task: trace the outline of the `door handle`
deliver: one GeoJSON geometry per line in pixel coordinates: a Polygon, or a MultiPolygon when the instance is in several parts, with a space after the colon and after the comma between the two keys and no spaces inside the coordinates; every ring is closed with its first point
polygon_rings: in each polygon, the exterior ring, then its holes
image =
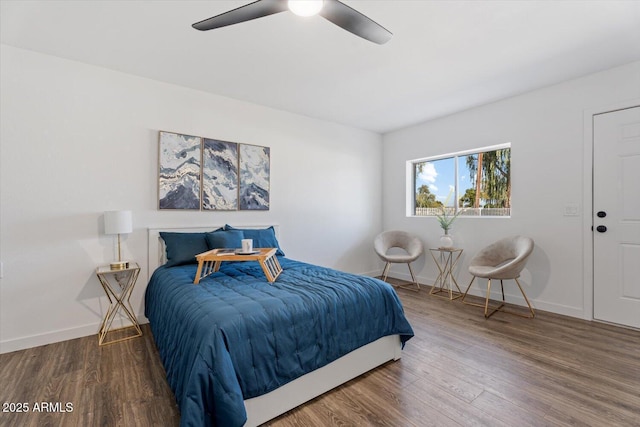
{"type": "Polygon", "coordinates": [[[607,227],[603,225],[598,225],[600,226],[597,226],[596,230],[601,233],[603,233],[607,231],[607,227]]]}

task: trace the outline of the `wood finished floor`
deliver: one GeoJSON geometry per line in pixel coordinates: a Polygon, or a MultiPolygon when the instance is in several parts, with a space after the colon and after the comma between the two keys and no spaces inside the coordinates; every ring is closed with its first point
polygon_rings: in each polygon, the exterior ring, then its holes
{"type": "MultiPolygon", "coordinates": [[[[427,287],[420,292],[397,290],[416,335],[407,343],[401,360],[388,363],[268,423],[272,427],[305,426],[607,426],[640,426],[640,332],[541,312],[532,320],[500,313],[485,321],[481,309],[429,295],[427,287]]],[[[96,335],[7,354],[0,355],[0,402],[28,402],[32,410],[35,402],[71,402],[74,411],[63,413],[0,413],[0,426],[178,426],[179,414],[149,329],[145,324],[143,337],[99,348],[96,335]]]]}

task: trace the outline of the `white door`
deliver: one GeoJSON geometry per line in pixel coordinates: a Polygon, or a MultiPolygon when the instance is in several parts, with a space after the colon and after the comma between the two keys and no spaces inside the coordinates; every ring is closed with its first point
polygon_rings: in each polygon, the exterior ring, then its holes
{"type": "Polygon", "coordinates": [[[594,319],[640,328],[640,106],[602,114],[594,115],[593,188],[593,206],[594,290],[594,319]]]}

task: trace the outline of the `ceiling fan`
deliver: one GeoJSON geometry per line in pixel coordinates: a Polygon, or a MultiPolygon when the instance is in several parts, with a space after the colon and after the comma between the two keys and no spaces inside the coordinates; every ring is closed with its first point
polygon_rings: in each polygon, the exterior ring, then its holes
{"type": "Polygon", "coordinates": [[[352,8],[337,0],[258,0],[248,4],[193,24],[193,28],[203,31],[219,28],[259,18],[289,10],[300,16],[312,16],[318,14],[332,23],[360,37],[378,44],[383,44],[391,39],[392,33],[371,19],[352,8]]]}

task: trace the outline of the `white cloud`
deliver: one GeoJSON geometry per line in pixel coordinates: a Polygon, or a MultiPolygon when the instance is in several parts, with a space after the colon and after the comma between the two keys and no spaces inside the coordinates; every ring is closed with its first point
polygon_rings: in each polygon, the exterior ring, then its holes
{"type": "Polygon", "coordinates": [[[438,187],[434,184],[429,184],[428,186],[431,192],[434,193],[438,191],[438,187]]]}
{"type": "Polygon", "coordinates": [[[422,180],[429,183],[435,183],[438,174],[433,163],[428,162],[424,164],[424,166],[422,172],[420,172],[418,177],[422,180]]]}

